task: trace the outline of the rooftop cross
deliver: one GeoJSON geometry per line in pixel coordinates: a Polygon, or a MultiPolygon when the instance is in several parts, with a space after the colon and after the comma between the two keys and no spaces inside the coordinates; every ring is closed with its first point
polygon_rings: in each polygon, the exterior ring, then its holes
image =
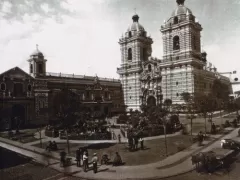
{"type": "Polygon", "coordinates": [[[136,13],[137,15],[136,11],[136,8],[134,8],[135,15],[136,13]]]}
{"type": "Polygon", "coordinates": [[[38,46],[40,45],[36,44],[36,50],[38,50],[38,46]]]}

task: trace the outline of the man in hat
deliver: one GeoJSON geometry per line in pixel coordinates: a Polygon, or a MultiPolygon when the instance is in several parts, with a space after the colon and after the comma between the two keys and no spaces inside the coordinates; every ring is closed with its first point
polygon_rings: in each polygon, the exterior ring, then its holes
{"type": "Polygon", "coordinates": [[[93,170],[95,174],[97,171],[97,166],[98,158],[96,153],[94,153],[93,156],[92,160],[93,166],[93,170]]]}

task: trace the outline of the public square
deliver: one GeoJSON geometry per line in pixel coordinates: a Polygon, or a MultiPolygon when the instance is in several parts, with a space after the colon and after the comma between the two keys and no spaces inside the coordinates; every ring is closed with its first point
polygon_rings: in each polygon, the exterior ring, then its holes
{"type": "Polygon", "coordinates": [[[240,88],[238,60],[240,42],[238,34],[240,28],[239,23],[240,3],[235,0],[218,1],[160,0],[46,0],[39,1],[19,0],[2,0],[0,4],[0,57],[1,61],[0,72],[0,180],[161,180],[238,180],[240,176],[240,88]]]}

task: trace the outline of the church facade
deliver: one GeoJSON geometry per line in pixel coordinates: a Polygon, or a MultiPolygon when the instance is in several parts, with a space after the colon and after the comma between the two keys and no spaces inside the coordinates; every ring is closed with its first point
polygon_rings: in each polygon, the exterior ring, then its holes
{"type": "MultiPolygon", "coordinates": [[[[112,79],[71,74],[51,73],[46,72],[47,61],[42,53],[37,49],[30,57],[28,61],[29,65],[29,73],[27,73],[18,67],[15,67],[7,71],[0,74],[0,120],[1,128],[7,128],[4,126],[9,126],[13,127],[17,125],[13,117],[19,117],[22,125],[27,124],[45,124],[52,118],[54,118],[57,112],[54,110],[57,105],[55,100],[58,94],[63,88],[67,88],[74,96],[76,102],[82,105],[80,106],[86,108],[91,112],[96,112],[105,116],[109,116],[121,113],[125,111],[123,99],[122,87],[120,81],[117,79],[112,79]]],[[[80,108],[78,112],[82,112],[80,108]]]]}
{"type": "Polygon", "coordinates": [[[217,69],[212,67],[211,63],[208,63],[207,58],[207,53],[201,49],[201,35],[202,27],[190,9],[184,5],[184,0],[177,0],[177,7],[172,13],[170,17],[166,22],[165,20],[160,30],[162,34],[163,44],[163,55],[162,59],[155,58],[151,57],[153,40],[148,36],[146,31],[143,26],[139,23],[139,17],[136,13],[132,18],[133,22],[119,41],[121,53],[121,66],[116,70],[120,76],[124,94],[124,102],[128,109],[140,110],[140,104],[160,104],[166,99],[171,99],[173,104],[184,103],[180,95],[184,92],[188,92],[192,94],[204,92],[209,93],[213,85],[213,81],[217,78],[229,87],[230,93],[232,90],[229,78],[218,74],[217,69]]]}

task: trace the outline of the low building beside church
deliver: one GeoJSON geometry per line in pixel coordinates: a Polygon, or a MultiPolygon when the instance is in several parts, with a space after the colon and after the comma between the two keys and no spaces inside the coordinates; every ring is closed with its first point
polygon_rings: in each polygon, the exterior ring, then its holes
{"type": "Polygon", "coordinates": [[[46,60],[42,52],[41,53],[38,49],[33,53],[28,60],[29,64],[29,73],[27,73],[18,67],[15,67],[7,71],[0,74],[0,122],[2,127],[9,126],[15,127],[16,123],[13,117],[20,117],[22,124],[44,124],[48,122],[48,120],[56,115],[53,107],[58,106],[54,104],[54,97],[64,88],[66,88],[74,94],[80,104],[91,112],[97,112],[103,115],[109,115],[109,116],[121,113],[125,110],[123,100],[122,87],[120,81],[116,79],[103,78],[80,75],[55,73],[50,73],[46,72],[46,60]]]}

